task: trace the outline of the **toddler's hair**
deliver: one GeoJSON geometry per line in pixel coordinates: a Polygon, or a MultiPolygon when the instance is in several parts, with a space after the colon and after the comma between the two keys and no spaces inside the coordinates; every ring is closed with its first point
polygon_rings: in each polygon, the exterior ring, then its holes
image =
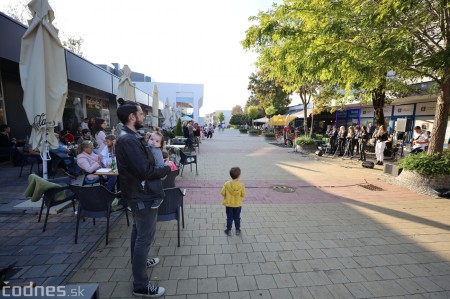
{"type": "Polygon", "coordinates": [[[229,172],[232,179],[236,179],[240,177],[241,171],[242,170],[238,167],[232,167],[229,172]]]}
{"type": "Polygon", "coordinates": [[[162,155],[164,159],[165,159],[169,158],[169,154],[166,150],[162,150],[162,155]]]}
{"type": "Polygon", "coordinates": [[[116,140],[116,136],[111,134],[109,135],[108,135],[104,138],[111,141],[112,141],[116,140]]]}

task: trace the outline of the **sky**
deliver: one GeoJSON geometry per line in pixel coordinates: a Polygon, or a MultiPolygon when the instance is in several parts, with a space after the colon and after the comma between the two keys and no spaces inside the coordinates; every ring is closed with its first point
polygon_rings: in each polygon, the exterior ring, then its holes
{"type": "MultiPolygon", "coordinates": [[[[236,105],[244,106],[249,96],[248,86],[248,77],[255,69],[256,54],[244,50],[240,43],[245,37],[245,32],[251,25],[247,18],[269,9],[274,1],[280,4],[281,0],[193,0],[189,1],[183,0],[78,0],[74,1],[60,0],[48,0],[55,13],[55,23],[61,35],[81,37],[85,40],[82,46],[83,57],[96,64],[109,64],[116,62],[122,66],[127,63],[132,71],[140,72],[152,77],[155,82],[187,83],[204,84],[204,104],[200,111],[201,115],[218,110],[229,110],[236,105]]],[[[6,13],[7,7],[29,2],[24,0],[0,0],[0,10],[6,13]]]]}

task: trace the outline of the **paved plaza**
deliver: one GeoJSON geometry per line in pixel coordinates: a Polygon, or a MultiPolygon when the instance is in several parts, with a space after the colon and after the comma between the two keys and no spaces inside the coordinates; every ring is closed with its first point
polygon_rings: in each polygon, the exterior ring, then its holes
{"type": "MultiPolygon", "coordinates": [[[[425,298],[450,298],[450,202],[446,199],[432,198],[386,182],[381,166],[374,169],[363,169],[358,162],[293,153],[292,149],[273,145],[261,137],[251,137],[236,130],[215,133],[212,140],[203,140],[198,157],[198,177],[187,166],[182,177],[177,178],[177,185],[188,190],[184,199],[185,227],[181,232],[181,247],[177,247],[176,221],[158,223],[157,237],[149,256],[160,256],[161,262],[154,268],[149,269],[151,280],[166,288],[166,298],[425,298]],[[242,211],[242,235],[229,237],[224,234],[225,222],[225,209],[221,204],[220,191],[223,183],[229,179],[228,170],[235,165],[242,168],[241,178],[247,189],[242,211]]],[[[132,282],[129,247],[130,230],[123,216],[118,216],[110,234],[110,243],[105,246],[102,222],[94,228],[88,220],[84,225],[84,237],[74,246],[75,219],[70,208],[49,223],[50,231],[59,223],[63,230],[42,234],[35,215],[23,214],[0,214],[7,237],[0,237],[3,244],[14,237],[15,228],[23,228],[21,242],[16,238],[14,244],[0,250],[1,258],[21,255],[12,251],[38,246],[26,238],[36,238],[43,243],[66,242],[59,247],[64,253],[52,251],[62,265],[67,265],[62,272],[64,284],[99,283],[101,298],[132,298],[132,282]],[[62,255],[71,250],[77,254],[68,261],[62,255]],[[30,237],[25,229],[31,223],[36,226],[30,237]],[[15,225],[6,223],[7,217],[14,218],[15,225]]],[[[41,267],[41,277],[45,274],[53,260],[50,255],[42,264],[35,258],[35,266],[28,265],[29,261],[21,261],[23,268],[36,273],[27,277],[46,284],[57,280],[57,275],[40,279],[37,267],[41,267]]]]}

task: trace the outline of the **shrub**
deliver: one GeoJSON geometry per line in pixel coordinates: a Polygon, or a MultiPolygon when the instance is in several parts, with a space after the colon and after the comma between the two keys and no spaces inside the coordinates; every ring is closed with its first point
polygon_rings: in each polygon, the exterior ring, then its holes
{"type": "Polygon", "coordinates": [[[182,124],[181,123],[181,118],[178,118],[177,123],[175,130],[175,135],[178,136],[183,136],[182,124]]]}
{"type": "Polygon", "coordinates": [[[256,136],[260,135],[261,131],[260,130],[250,129],[252,130],[248,130],[248,134],[252,136],[256,136]]]}
{"type": "Polygon", "coordinates": [[[298,145],[302,146],[305,145],[315,145],[316,143],[316,142],[313,138],[305,136],[300,136],[295,139],[295,144],[298,145]]]}
{"type": "Polygon", "coordinates": [[[265,137],[275,137],[275,133],[271,132],[265,132],[263,133],[265,137]]]}
{"type": "Polygon", "coordinates": [[[431,176],[450,175],[450,150],[444,150],[443,152],[439,152],[432,156],[428,156],[426,152],[424,152],[414,155],[409,155],[401,160],[399,164],[403,169],[416,172],[422,175],[431,176]]]}
{"type": "Polygon", "coordinates": [[[164,130],[163,133],[163,135],[168,137],[172,139],[173,138],[175,138],[175,133],[172,131],[168,130],[164,130]]]}
{"type": "Polygon", "coordinates": [[[241,128],[239,129],[240,133],[245,134],[247,134],[248,130],[244,128],[241,128]]]}

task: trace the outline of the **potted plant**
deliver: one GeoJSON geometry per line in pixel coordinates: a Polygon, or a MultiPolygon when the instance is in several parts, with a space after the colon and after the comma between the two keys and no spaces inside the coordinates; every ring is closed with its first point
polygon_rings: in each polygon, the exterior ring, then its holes
{"type": "Polygon", "coordinates": [[[424,152],[417,154],[411,154],[399,161],[399,166],[404,169],[396,179],[411,186],[424,186],[433,189],[448,189],[450,185],[450,150],[447,149],[442,152],[439,152],[431,156],[424,152]]]}
{"type": "Polygon", "coordinates": [[[298,151],[304,151],[308,152],[315,151],[317,148],[316,142],[313,138],[306,136],[300,136],[295,139],[295,143],[298,151]]]}
{"type": "Polygon", "coordinates": [[[248,130],[248,134],[251,136],[259,136],[261,132],[259,131],[261,130],[254,129],[250,129],[252,130],[248,130]]]}
{"type": "Polygon", "coordinates": [[[245,134],[247,134],[248,130],[245,128],[241,128],[239,129],[240,133],[245,134]]]}
{"type": "Polygon", "coordinates": [[[266,140],[271,140],[269,141],[275,140],[275,133],[271,132],[264,132],[263,134],[266,140]]]}

